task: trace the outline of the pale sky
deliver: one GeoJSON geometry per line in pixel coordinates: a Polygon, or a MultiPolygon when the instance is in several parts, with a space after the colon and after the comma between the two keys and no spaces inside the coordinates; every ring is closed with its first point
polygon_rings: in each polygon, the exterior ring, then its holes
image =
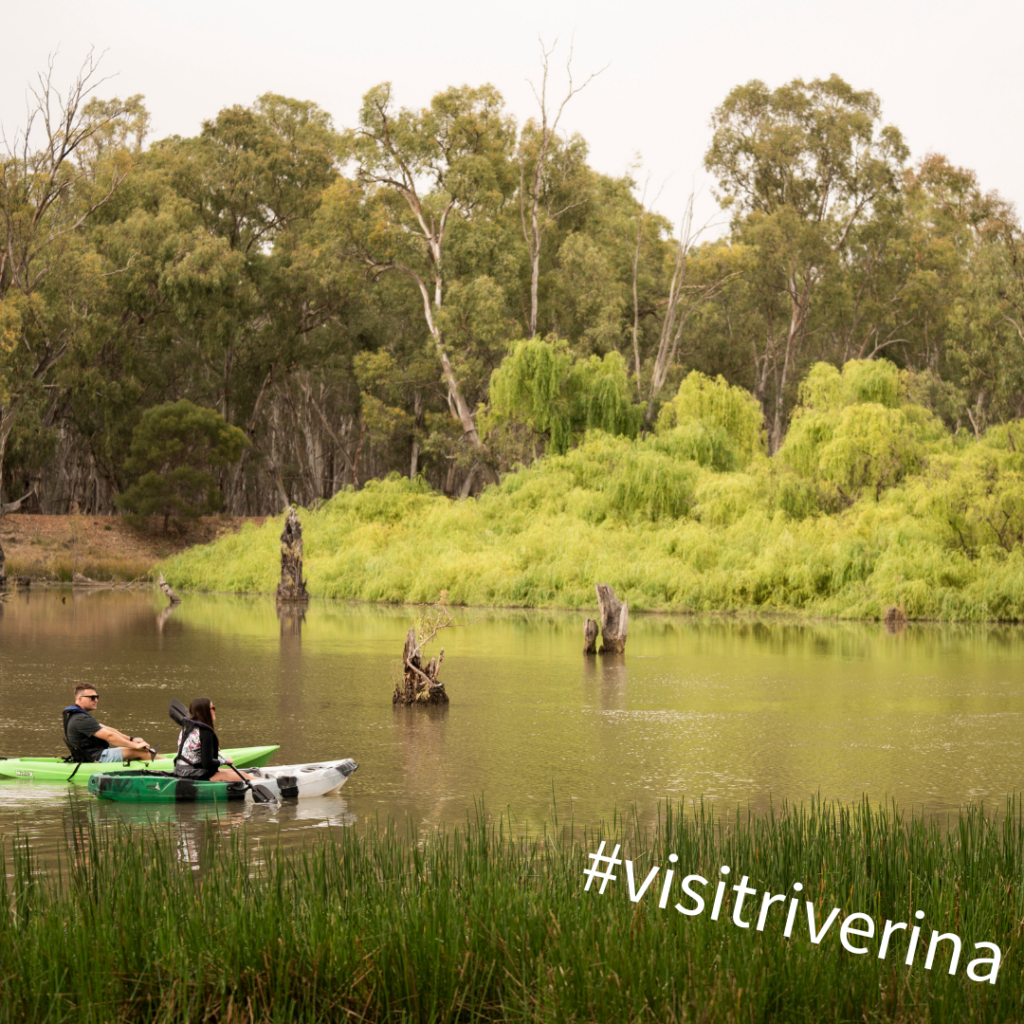
{"type": "Polygon", "coordinates": [[[676,221],[692,186],[701,191],[700,214],[708,218],[716,210],[701,162],[710,139],[709,117],[733,86],[758,77],[770,86],[837,73],[857,88],[874,90],[882,99],[884,119],[902,129],[916,160],[933,150],[977,171],[984,188],[998,190],[1024,212],[1024,138],[1020,108],[1024,95],[1024,4],[984,0],[958,3],[910,0],[843,2],[788,0],[718,4],[536,0],[492,6],[467,1],[359,4],[296,0],[289,4],[252,0],[48,0],[11,6],[3,12],[4,59],[0,69],[0,120],[8,136],[24,121],[26,85],[58,49],[55,82],[66,87],[91,44],[104,53],[102,68],[115,77],[101,88],[103,96],[143,93],[152,116],[152,138],[193,134],[223,106],[247,103],[269,91],[315,101],[332,114],[338,127],[354,125],[363,92],[380,81],[392,80],[399,104],[421,106],[447,85],[493,83],[504,94],[509,110],[522,122],[536,111],[527,79],[539,79],[538,33],[549,43],[559,38],[553,93],[558,96],[570,37],[575,39],[574,72],[579,76],[610,65],[568,108],[563,127],[584,134],[597,170],[621,175],[639,156],[658,210],[676,221]]]}

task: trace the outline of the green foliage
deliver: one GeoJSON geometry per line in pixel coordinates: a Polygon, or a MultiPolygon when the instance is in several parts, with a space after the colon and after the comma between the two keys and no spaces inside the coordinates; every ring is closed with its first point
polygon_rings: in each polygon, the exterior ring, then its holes
{"type": "Polygon", "coordinates": [[[922,469],[928,456],[951,447],[941,422],[928,410],[906,400],[906,389],[899,370],[887,361],[855,360],[847,363],[841,372],[821,362],[812,368],[801,388],[801,404],[795,412],[787,438],[778,455],[779,461],[817,488],[822,508],[836,508],[854,501],[863,493],[873,493],[877,500],[883,491],[922,469]]]}
{"type": "Polygon", "coordinates": [[[238,460],[247,443],[243,433],[229,424],[214,410],[196,406],[186,399],[147,409],[135,430],[126,469],[139,478],[117,501],[120,508],[142,517],[157,514],[163,515],[166,523],[170,516],[191,518],[218,511],[224,500],[211,469],[224,467],[238,460]]]}
{"type": "MultiPolygon", "coordinates": [[[[845,617],[881,617],[888,606],[901,605],[910,617],[1024,620],[1024,457],[1020,424],[992,429],[981,441],[954,444],[936,417],[908,399],[905,375],[887,363],[853,363],[840,372],[820,365],[808,379],[788,444],[775,460],[759,455],[761,436],[750,398],[721,382],[691,375],[663,416],[657,434],[639,440],[590,430],[576,448],[540,459],[485,490],[479,500],[453,503],[422,483],[393,478],[341,493],[304,517],[307,571],[313,593],[364,600],[430,602],[444,589],[453,603],[589,608],[595,580],[609,583],[638,610],[792,609],[845,617]]],[[[178,588],[271,592],[276,584],[278,521],[170,559],[162,569],[178,588]]],[[[534,359],[536,393],[552,395],[557,409],[557,368],[573,367],[563,348],[551,343],[525,343],[517,357],[534,359]]],[[[530,390],[524,389],[518,405],[529,413],[530,390]]]]}
{"type": "Polygon", "coordinates": [[[992,428],[979,445],[974,446],[959,457],[937,460],[929,480],[919,485],[922,504],[948,531],[947,544],[974,559],[988,547],[995,546],[1007,553],[1019,552],[1024,544],[1024,455],[1008,445],[1013,439],[1013,428],[992,428]]]}
{"type": "Polygon", "coordinates": [[[714,380],[693,370],[683,381],[675,398],[661,409],[657,424],[660,440],[659,447],[680,457],[692,459],[702,466],[722,471],[744,469],[755,456],[764,452],[763,417],[760,407],[750,393],[741,388],[731,386],[720,375],[714,380]]]}
{"type": "Polygon", "coordinates": [[[550,451],[563,455],[587,430],[596,429],[610,434],[636,437],[642,421],[642,407],[631,402],[629,380],[624,360],[618,352],[610,352],[603,357],[574,358],[566,342],[561,339],[516,341],[511,352],[492,375],[490,389],[492,408],[491,430],[506,419],[514,418],[549,436],[550,451]]]}
{"type": "MultiPolygon", "coordinates": [[[[468,476],[530,462],[540,450],[563,456],[594,428],[630,439],[655,419],[664,397],[680,389],[664,411],[655,446],[635,451],[637,480],[597,501],[607,515],[736,523],[747,509],[798,520],[884,496],[999,425],[1024,416],[1024,242],[1016,211],[970,172],[933,153],[911,168],[900,132],[882,121],[880,97],[835,77],[770,86],[755,80],[731,90],[714,113],[706,162],[734,219],[722,237],[699,244],[646,208],[633,178],[603,176],[590,166],[584,138],[555,136],[544,154],[542,126],[512,114],[494,85],[448,87],[421,107],[400,107],[386,84],[367,91],[356,128],[340,134],[317,104],[272,94],[210,114],[196,137],[144,141],[149,117],[139,96],[120,101],[77,94],[65,142],[9,153],[0,164],[0,248],[9,254],[0,277],[0,489],[8,499],[35,485],[44,511],[61,510],[70,480],[80,505],[100,512],[127,483],[125,464],[139,410],[182,398],[217,408],[252,443],[237,471],[222,476],[226,506],[233,514],[260,514],[288,500],[310,503],[396,470],[457,494],[468,476]],[[656,499],[654,451],[685,467],[656,499]],[[782,462],[765,471],[759,407],[776,454],[793,424],[782,462]],[[739,479],[690,481],[695,466],[739,479]],[[536,198],[539,235],[529,226],[536,198]]],[[[947,469],[949,534],[969,560],[989,549],[1016,550],[1012,486],[1003,498],[979,469],[947,469]],[[988,509],[972,528],[972,501],[988,509]]],[[[139,480],[135,497],[153,507],[161,486],[139,480]]],[[[194,501],[208,506],[213,495],[193,480],[194,501]]],[[[36,111],[35,127],[64,131],[36,111]]]]}

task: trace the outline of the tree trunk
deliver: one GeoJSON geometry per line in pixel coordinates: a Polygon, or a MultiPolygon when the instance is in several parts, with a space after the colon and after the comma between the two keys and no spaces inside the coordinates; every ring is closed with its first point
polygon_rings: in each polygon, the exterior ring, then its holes
{"type": "Polygon", "coordinates": [[[276,598],[278,603],[304,603],[309,600],[305,582],[302,577],[302,564],[303,546],[301,525],[293,505],[288,512],[281,538],[281,579],[277,589],[276,598]]]}
{"type": "Polygon", "coordinates": [[[778,383],[775,398],[774,422],[770,438],[770,454],[774,455],[781,446],[784,438],[784,425],[783,421],[785,390],[790,370],[794,366],[796,359],[796,350],[802,335],[810,297],[810,286],[805,283],[799,294],[795,276],[791,276],[789,291],[791,296],[792,308],[781,377],[778,383]]]}
{"type": "Polygon", "coordinates": [[[158,587],[168,599],[171,605],[176,605],[181,603],[181,598],[177,595],[166,581],[161,572],[158,576],[157,583],[158,587]]]}
{"type": "Polygon", "coordinates": [[[444,653],[443,647],[437,658],[432,658],[424,669],[422,663],[421,654],[417,642],[415,628],[410,628],[406,637],[403,653],[403,684],[396,683],[393,695],[393,704],[410,705],[414,704],[429,705],[449,704],[449,699],[444,686],[437,678],[444,653]]]}
{"type": "Polygon", "coordinates": [[[423,403],[421,389],[413,389],[413,409],[414,415],[410,467],[410,479],[415,480],[419,470],[419,463],[420,447],[419,438],[423,425],[423,403]]]}
{"type": "Polygon", "coordinates": [[[599,606],[599,616],[601,624],[602,645],[598,653],[624,653],[628,629],[628,604],[617,599],[611,587],[604,584],[595,584],[599,606]]]}
{"type": "Polygon", "coordinates": [[[597,622],[589,618],[585,618],[584,631],[585,644],[583,653],[587,655],[596,653],[596,643],[598,635],[598,626],[597,622]]]}

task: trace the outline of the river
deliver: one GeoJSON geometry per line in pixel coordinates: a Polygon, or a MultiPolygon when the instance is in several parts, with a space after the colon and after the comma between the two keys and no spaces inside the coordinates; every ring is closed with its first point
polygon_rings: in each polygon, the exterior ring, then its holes
{"type": "MultiPolygon", "coordinates": [[[[98,687],[101,720],[170,749],[177,731],[167,714],[168,700],[209,696],[218,707],[218,729],[224,746],[280,743],[274,764],[352,757],[360,766],[339,795],[273,809],[232,806],[226,819],[258,837],[306,838],[325,827],[457,824],[480,803],[530,832],[569,820],[589,826],[635,806],[646,821],[665,799],[712,801],[720,812],[811,799],[894,801],[907,812],[946,813],[972,801],[999,810],[1008,794],[1023,790],[1024,630],[1017,627],[914,624],[892,635],[879,624],[634,614],[625,658],[583,657],[581,613],[460,608],[427,654],[445,647],[442,677],[452,700],[447,708],[393,708],[404,634],[424,609],[313,601],[302,619],[278,620],[272,598],[190,595],[168,616],[163,597],[145,591],[53,589],[10,592],[0,606],[0,751],[4,756],[63,754],[59,715],[80,680],[98,687]]],[[[19,833],[42,851],[53,849],[75,816],[97,823],[163,821],[199,823],[218,812],[208,807],[99,804],[82,788],[0,779],[0,833],[19,833]]]]}

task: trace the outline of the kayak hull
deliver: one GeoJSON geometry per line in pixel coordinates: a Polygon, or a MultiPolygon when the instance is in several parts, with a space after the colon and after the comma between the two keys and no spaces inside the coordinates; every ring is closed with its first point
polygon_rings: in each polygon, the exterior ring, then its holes
{"type": "MultiPolygon", "coordinates": [[[[215,782],[178,778],[172,772],[142,771],[141,772],[95,773],[89,779],[88,790],[100,799],[124,802],[178,803],[251,801],[254,793],[240,781],[215,782]]],[[[246,773],[260,776],[253,782],[266,789],[280,801],[325,796],[339,790],[358,766],[352,759],[333,762],[257,768],[246,773]]]]}
{"type": "MultiPolygon", "coordinates": [[[[90,778],[96,774],[136,774],[144,770],[173,771],[173,756],[159,757],[153,762],[143,761],[133,761],[124,766],[116,763],[82,762],[68,762],[56,757],[31,757],[0,760],[0,777],[30,779],[49,782],[71,782],[76,785],[87,785],[90,778]]],[[[265,766],[279,745],[258,746],[226,749],[221,753],[231,758],[237,766],[244,769],[265,766]]]]}

